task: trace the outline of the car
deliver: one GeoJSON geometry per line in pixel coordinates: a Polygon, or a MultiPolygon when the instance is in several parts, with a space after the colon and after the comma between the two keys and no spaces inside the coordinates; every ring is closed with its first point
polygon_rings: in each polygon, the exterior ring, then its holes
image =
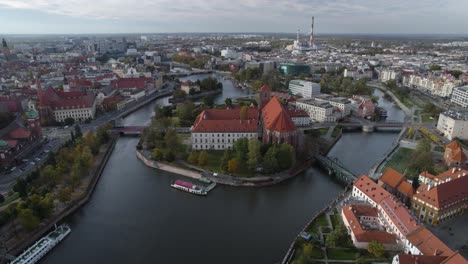
{"type": "Polygon", "coordinates": [[[35,165],[36,163],[33,161],[30,162],[31,165],[35,165]]]}
{"type": "Polygon", "coordinates": [[[34,159],[37,161],[38,163],[41,159],[39,157],[34,159]]]}
{"type": "Polygon", "coordinates": [[[16,167],[12,167],[10,170],[10,172],[12,172],[16,170],[16,167]]]}

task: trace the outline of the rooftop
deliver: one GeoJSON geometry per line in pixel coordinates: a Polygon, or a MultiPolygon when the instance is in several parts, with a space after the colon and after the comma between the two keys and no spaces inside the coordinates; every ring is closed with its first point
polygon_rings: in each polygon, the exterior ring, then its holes
{"type": "Polygon", "coordinates": [[[391,194],[388,192],[383,188],[377,184],[371,179],[365,175],[361,175],[354,183],[354,187],[355,187],[365,194],[377,204],[387,197],[391,194]]]}

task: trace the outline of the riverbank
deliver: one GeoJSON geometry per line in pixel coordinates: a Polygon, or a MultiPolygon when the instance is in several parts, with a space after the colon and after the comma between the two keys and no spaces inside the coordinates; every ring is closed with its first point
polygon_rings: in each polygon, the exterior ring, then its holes
{"type": "MultiPolygon", "coordinates": [[[[104,154],[96,162],[97,165],[89,175],[92,175],[88,184],[84,192],[76,199],[68,204],[68,206],[58,212],[35,230],[29,233],[21,239],[17,241],[13,245],[9,245],[7,254],[12,255],[17,255],[29,246],[46,234],[54,225],[70,215],[87,203],[91,197],[106,165],[108,160],[112,153],[116,143],[115,137],[106,147],[104,154]]],[[[6,260],[2,260],[0,263],[7,263],[6,260]]]]}
{"type": "Polygon", "coordinates": [[[197,180],[204,178],[216,183],[226,185],[240,187],[264,187],[277,184],[294,177],[302,173],[312,165],[312,160],[308,160],[293,167],[287,171],[268,176],[257,176],[249,178],[243,178],[219,173],[215,175],[211,172],[191,165],[186,163],[181,163],[185,167],[190,168],[190,170],[160,162],[155,161],[140,151],[136,149],[136,155],[146,166],[176,174],[197,180]]]}
{"type": "Polygon", "coordinates": [[[173,104],[176,103],[181,103],[188,100],[195,100],[200,99],[206,96],[213,96],[217,95],[222,94],[222,89],[216,89],[216,90],[204,92],[198,94],[188,95],[182,98],[170,98],[168,102],[173,104]]]}
{"type": "Polygon", "coordinates": [[[393,92],[382,86],[378,85],[367,84],[369,85],[368,86],[379,89],[380,90],[386,94],[388,94],[392,99],[405,114],[407,117],[411,117],[413,112],[413,111],[406,106],[393,92]]]}

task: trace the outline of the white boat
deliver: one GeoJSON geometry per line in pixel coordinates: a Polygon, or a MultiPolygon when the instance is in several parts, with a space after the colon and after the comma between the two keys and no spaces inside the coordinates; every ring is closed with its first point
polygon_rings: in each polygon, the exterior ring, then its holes
{"type": "Polygon", "coordinates": [[[171,183],[171,187],[184,191],[195,194],[200,195],[207,195],[207,191],[203,188],[201,187],[188,182],[185,182],[180,180],[176,180],[172,185],[171,183]]]}
{"type": "Polygon", "coordinates": [[[62,224],[53,231],[48,234],[47,236],[43,237],[25,251],[9,264],[32,264],[37,262],[68,235],[72,231],[68,225],[62,224]]]}

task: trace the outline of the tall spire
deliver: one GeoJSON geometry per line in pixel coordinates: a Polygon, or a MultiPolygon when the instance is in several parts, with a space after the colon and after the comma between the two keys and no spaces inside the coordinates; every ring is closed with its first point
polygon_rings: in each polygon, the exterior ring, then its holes
{"type": "Polygon", "coordinates": [[[314,48],[314,16],[312,16],[311,26],[310,41],[309,46],[310,44],[310,48],[314,48]]]}
{"type": "Polygon", "coordinates": [[[300,41],[300,29],[298,29],[297,32],[297,44],[299,47],[300,41]]]}
{"type": "Polygon", "coordinates": [[[37,76],[36,81],[37,97],[38,101],[38,105],[40,106],[44,105],[42,103],[43,98],[42,93],[42,88],[39,80],[39,76],[38,78],[37,76]]]}

